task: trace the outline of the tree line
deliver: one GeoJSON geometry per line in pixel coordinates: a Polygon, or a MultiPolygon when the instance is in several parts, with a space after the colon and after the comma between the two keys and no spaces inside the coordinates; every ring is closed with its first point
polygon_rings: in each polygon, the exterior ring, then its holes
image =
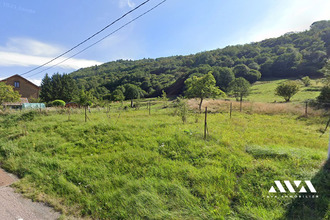
{"type": "Polygon", "coordinates": [[[267,39],[259,42],[242,45],[228,46],[222,49],[218,49],[185,56],[176,56],[153,59],[143,59],[134,61],[130,60],[121,60],[110,62],[97,66],[81,69],[70,74],[75,80],[79,89],[90,91],[97,99],[110,99],[114,91],[118,89],[123,85],[130,84],[137,86],[141,89],[146,97],[158,97],[163,89],[170,96],[175,96],[182,95],[185,88],[184,82],[187,78],[204,75],[211,71],[216,80],[217,86],[225,91],[231,81],[235,78],[242,77],[252,83],[262,78],[287,78],[292,77],[301,78],[306,76],[313,77],[320,77],[324,74],[320,71],[325,65],[330,53],[330,21],[320,21],[312,24],[309,30],[297,33],[289,33],[277,38],[267,39]]]}

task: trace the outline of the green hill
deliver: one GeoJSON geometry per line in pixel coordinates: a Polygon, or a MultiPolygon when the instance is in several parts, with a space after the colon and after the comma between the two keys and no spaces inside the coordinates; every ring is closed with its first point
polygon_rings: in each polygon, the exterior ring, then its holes
{"type": "Polygon", "coordinates": [[[92,92],[97,98],[105,98],[119,86],[127,84],[135,84],[145,91],[147,97],[157,96],[161,94],[161,90],[165,90],[169,95],[177,95],[182,94],[184,87],[184,80],[193,75],[200,75],[212,71],[217,81],[218,86],[225,92],[229,82],[225,80],[228,75],[242,76],[253,82],[257,80],[261,74],[262,79],[273,77],[280,78],[285,78],[294,77],[298,78],[303,76],[318,77],[323,76],[319,71],[324,65],[330,54],[330,21],[319,21],[312,24],[309,30],[297,33],[289,33],[277,38],[267,39],[259,42],[242,45],[230,46],[220,49],[198,53],[193,55],[183,56],[177,56],[153,59],[131,60],[121,60],[110,62],[97,66],[81,69],[70,74],[76,81],[79,88],[83,88],[92,92]],[[246,71],[245,74],[236,70],[243,67],[246,71]],[[226,71],[230,73],[225,74],[226,71]]]}

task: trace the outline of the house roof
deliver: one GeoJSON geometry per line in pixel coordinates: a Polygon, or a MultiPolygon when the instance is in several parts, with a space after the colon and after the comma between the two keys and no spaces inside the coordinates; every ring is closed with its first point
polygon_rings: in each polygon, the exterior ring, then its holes
{"type": "Polygon", "coordinates": [[[14,75],[0,81],[1,82],[5,82],[12,78],[16,77],[20,78],[20,79],[25,81],[29,84],[37,88],[38,89],[39,89],[41,88],[28,80],[17,74],[15,75],[14,75]]]}
{"type": "Polygon", "coordinates": [[[29,103],[27,98],[20,98],[20,101],[18,102],[5,102],[1,104],[4,106],[20,106],[24,103],[29,103]]]}

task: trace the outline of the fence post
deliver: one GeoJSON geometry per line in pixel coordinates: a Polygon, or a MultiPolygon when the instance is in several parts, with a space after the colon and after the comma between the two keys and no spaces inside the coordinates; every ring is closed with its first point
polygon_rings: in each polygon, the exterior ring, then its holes
{"type": "Polygon", "coordinates": [[[230,120],[232,117],[232,101],[230,104],[230,120]]]}
{"type": "Polygon", "coordinates": [[[206,140],[207,134],[207,107],[205,107],[205,116],[204,131],[204,140],[206,140]]]}
{"type": "Polygon", "coordinates": [[[308,117],[308,101],[306,101],[305,108],[305,116],[308,117]]]}
{"type": "Polygon", "coordinates": [[[148,102],[149,108],[149,115],[151,115],[151,105],[150,101],[148,102]]]}
{"type": "Polygon", "coordinates": [[[87,122],[87,106],[85,106],[85,122],[87,122]]]}
{"type": "Polygon", "coordinates": [[[242,112],[242,97],[240,100],[240,112],[242,112]]]}

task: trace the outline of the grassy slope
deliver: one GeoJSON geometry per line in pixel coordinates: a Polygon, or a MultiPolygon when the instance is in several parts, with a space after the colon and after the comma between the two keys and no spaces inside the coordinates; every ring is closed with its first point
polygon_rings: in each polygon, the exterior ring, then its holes
{"type": "MultiPolygon", "coordinates": [[[[259,81],[254,84],[251,89],[251,93],[247,98],[247,100],[258,102],[273,102],[275,101],[279,102],[283,102],[285,100],[281,97],[277,96],[275,96],[274,92],[276,87],[283,82],[287,80],[284,79],[272,79],[274,80],[269,80],[259,81]]],[[[308,99],[314,99],[320,94],[320,90],[322,86],[322,83],[320,83],[318,78],[317,80],[313,79],[310,86],[306,87],[302,85],[300,91],[295,95],[293,97],[291,101],[294,102],[302,102],[308,99]]]]}
{"type": "MultiPolygon", "coordinates": [[[[293,199],[266,199],[270,187],[274,184],[273,180],[298,180],[311,179],[319,174],[322,163],[326,157],[327,145],[327,135],[320,137],[319,130],[324,127],[324,120],[318,118],[300,119],[296,116],[274,115],[251,115],[235,112],[231,121],[226,114],[210,114],[208,123],[210,136],[207,141],[203,141],[203,115],[189,115],[187,124],[182,124],[179,117],[172,115],[173,109],[158,109],[149,116],[146,109],[112,112],[109,119],[104,112],[95,112],[89,115],[91,121],[84,123],[82,113],[71,115],[71,121],[64,115],[53,114],[46,116],[37,116],[32,121],[28,121],[29,117],[17,115],[9,116],[0,116],[0,154],[3,167],[24,177],[16,186],[32,197],[47,201],[66,213],[98,218],[129,219],[147,218],[154,219],[217,219],[221,218],[270,219],[295,215],[290,211],[290,204],[294,204],[293,199]]],[[[325,195],[314,210],[306,205],[302,213],[306,216],[324,217],[329,210],[329,196],[325,195]]],[[[329,187],[329,182],[322,180],[322,172],[317,190],[321,191],[329,187]]]]}

